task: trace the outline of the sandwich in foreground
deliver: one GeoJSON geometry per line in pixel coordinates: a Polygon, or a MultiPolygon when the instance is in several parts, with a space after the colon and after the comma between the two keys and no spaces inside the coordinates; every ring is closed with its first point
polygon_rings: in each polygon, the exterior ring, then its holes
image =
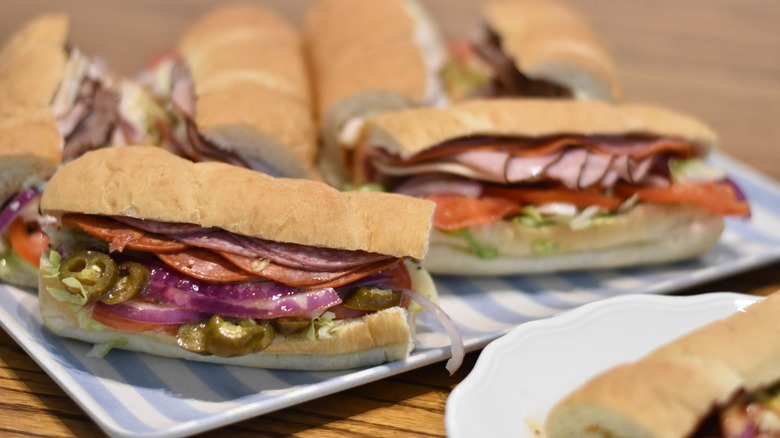
{"type": "Polygon", "coordinates": [[[312,72],[317,104],[318,119],[325,149],[318,161],[326,179],[331,185],[340,186],[346,182],[340,158],[342,138],[351,136],[356,121],[373,114],[421,105],[434,105],[445,100],[439,73],[446,57],[446,50],[437,29],[423,6],[416,0],[317,0],[309,9],[304,20],[303,31],[312,72]]]}
{"type": "Polygon", "coordinates": [[[366,120],[347,159],[354,183],[379,185],[384,190],[430,199],[437,203],[430,251],[423,264],[433,273],[481,275],[513,274],[616,267],[674,261],[697,256],[707,251],[717,240],[723,228],[723,216],[748,216],[748,204],[725,174],[705,161],[717,138],[708,127],[692,117],[658,107],[639,105],[611,105],[601,101],[531,99],[470,100],[447,108],[421,108],[382,114],[366,120]]]}
{"type": "Polygon", "coordinates": [[[316,140],[311,99],[302,42],[295,28],[271,10],[253,5],[232,5],[217,8],[201,17],[186,30],[174,52],[157,61],[144,76],[147,83],[169,110],[169,117],[162,143],[177,154],[194,161],[221,161],[283,177],[320,178],[315,166],[316,140]]]}
{"type": "MultiPolygon", "coordinates": [[[[320,182],[301,179],[278,179],[250,170],[216,162],[194,163],[155,147],[135,146],[94,151],[62,167],[51,179],[41,198],[41,211],[57,219],[56,229],[50,230],[51,249],[41,262],[40,307],[45,325],[55,334],[94,343],[103,348],[115,347],[193,360],[269,368],[324,370],[372,365],[405,358],[413,347],[415,315],[424,307],[443,317],[443,312],[431,301],[437,299],[431,278],[415,261],[425,256],[434,203],[392,194],[342,193],[320,182]]],[[[456,335],[451,366],[455,368],[463,353],[456,335]]]]}
{"type": "Polygon", "coordinates": [[[748,438],[777,436],[780,432],[780,365],[780,331],[776,330],[777,316],[780,311],[780,293],[776,292],[741,311],[702,327],[661,346],[634,362],[618,365],[595,376],[558,402],[545,419],[545,430],[548,437],[742,437],[748,438]]]}
{"type": "Polygon", "coordinates": [[[611,55],[585,17],[562,2],[555,0],[492,0],[482,7],[483,30],[480,39],[470,43],[454,41],[450,44],[451,58],[445,70],[448,94],[457,100],[482,96],[547,97],[619,101],[622,97],[622,89],[611,55]]]}

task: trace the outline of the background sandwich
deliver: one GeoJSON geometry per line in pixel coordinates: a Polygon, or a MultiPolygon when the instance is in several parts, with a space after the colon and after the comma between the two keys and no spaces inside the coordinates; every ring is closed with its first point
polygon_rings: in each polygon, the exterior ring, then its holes
{"type": "Polygon", "coordinates": [[[634,362],[619,365],[599,373],[557,403],[550,412],[545,422],[547,437],[595,436],[636,437],[748,437],[773,436],[780,433],[780,411],[777,407],[780,400],[780,370],[777,366],[780,356],[776,347],[780,340],[775,329],[780,303],[780,294],[774,293],[765,299],[727,317],[704,326],[663,345],[634,362]]]}
{"type": "Polygon", "coordinates": [[[555,97],[620,101],[622,90],[613,61],[607,49],[585,18],[579,12],[563,3],[553,0],[496,0],[485,3],[481,10],[484,27],[478,40],[471,43],[455,42],[451,44],[452,60],[448,71],[450,93],[461,99],[476,96],[555,97]]]}
{"type": "Polygon", "coordinates": [[[489,275],[616,267],[678,260],[702,254],[714,244],[723,229],[723,215],[748,216],[748,204],[723,172],[709,166],[705,160],[716,141],[715,133],[692,117],[656,107],[639,105],[612,106],[602,101],[504,99],[469,101],[446,108],[420,108],[379,115],[366,120],[350,160],[355,183],[379,183],[385,190],[431,199],[437,203],[430,252],[424,263],[432,273],[489,275]]]}
{"type": "Polygon", "coordinates": [[[261,171],[277,176],[320,178],[315,166],[316,143],[309,83],[301,39],[293,26],[268,9],[249,5],[219,7],[204,15],[189,27],[182,37],[175,52],[156,63],[145,79],[170,110],[169,133],[163,140],[175,153],[195,161],[221,161],[261,171]]]}
{"type": "Polygon", "coordinates": [[[41,251],[46,245],[46,238],[40,230],[37,202],[42,185],[63,160],[69,160],[88,150],[118,143],[124,144],[145,139],[147,134],[143,121],[134,117],[139,113],[133,111],[146,96],[131,85],[110,75],[102,61],[84,54],[68,42],[68,16],[61,14],[52,14],[38,17],[23,25],[5,44],[0,52],[0,280],[21,286],[35,287],[37,283],[37,266],[41,251]]]}
{"type": "Polygon", "coordinates": [[[40,307],[45,325],[56,334],[98,344],[193,360],[261,367],[296,369],[342,369],[406,358],[413,345],[415,316],[421,305],[437,312],[434,286],[426,272],[413,261],[426,255],[433,203],[393,194],[342,193],[320,182],[301,179],[279,179],[223,163],[193,163],[158,148],[138,146],[95,151],[61,168],[48,183],[41,202],[42,211],[57,218],[58,230],[51,232],[52,248],[41,268],[40,307]]]}
{"type": "Polygon", "coordinates": [[[446,57],[446,50],[437,29],[426,11],[416,0],[379,0],[368,2],[360,0],[317,0],[308,11],[304,20],[304,36],[311,67],[316,98],[317,116],[324,145],[319,162],[325,176],[331,184],[339,186],[348,180],[341,159],[343,138],[353,134],[354,121],[373,114],[421,105],[433,105],[446,101],[439,74],[446,57]]]}

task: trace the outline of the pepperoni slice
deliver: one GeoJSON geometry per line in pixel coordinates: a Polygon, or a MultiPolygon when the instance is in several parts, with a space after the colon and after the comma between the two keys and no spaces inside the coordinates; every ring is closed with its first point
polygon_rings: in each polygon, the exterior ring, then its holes
{"type": "Polygon", "coordinates": [[[157,254],[158,258],[166,264],[184,274],[201,280],[215,282],[233,282],[250,280],[257,277],[246,273],[217,253],[204,249],[191,247],[185,250],[174,252],[161,253],[157,254]]]}
{"type": "Polygon", "coordinates": [[[253,257],[247,257],[235,254],[220,252],[220,255],[245,272],[260,277],[272,280],[289,286],[305,288],[313,288],[338,287],[352,282],[382,270],[388,269],[398,263],[399,259],[384,260],[341,271],[327,272],[311,271],[269,263],[260,270],[256,270],[258,259],[253,257]]]}
{"type": "Polygon", "coordinates": [[[89,235],[109,243],[109,250],[122,252],[125,248],[142,251],[157,253],[179,251],[186,249],[187,245],[159,235],[145,232],[107,217],[102,216],[79,214],[64,214],[61,219],[63,225],[77,228],[89,235]]]}

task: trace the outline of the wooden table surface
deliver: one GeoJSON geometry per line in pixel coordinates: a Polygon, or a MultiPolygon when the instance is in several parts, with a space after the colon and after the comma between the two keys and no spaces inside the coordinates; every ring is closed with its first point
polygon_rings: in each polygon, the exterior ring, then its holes
{"type": "MultiPolygon", "coordinates": [[[[695,114],[713,126],[720,133],[721,150],[774,179],[780,181],[780,160],[775,148],[780,147],[780,2],[773,0],[658,0],[651,2],[636,0],[582,0],[570,2],[586,15],[613,54],[629,100],[656,103],[695,114]]],[[[448,376],[442,364],[436,364],[209,432],[209,436],[425,436],[444,436],[444,409],[449,392],[469,374],[478,357],[478,352],[469,354],[463,366],[453,377],[448,376]]],[[[173,44],[184,27],[197,15],[218,3],[212,0],[138,0],[131,2],[116,0],[75,0],[57,1],[29,0],[4,3],[0,21],[0,38],[4,39],[23,21],[43,11],[68,11],[72,18],[72,41],[88,52],[104,55],[119,72],[131,74],[139,70],[152,54],[173,44]]],[[[0,436],[93,436],[103,434],[97,426],[4,331],[0,331],[0,436]]],[[[732,277],[686,290],[681,293],[701,293],[724,290],[764,295],[780,288],[780,262],[732,277]]],[[[463,0],[430,0],[426,2],[446,35],[468,35],[480,24],[475,14],[480,2],[463,0]]],[[[297,22],[308,1],[271,0],[265,2],[297,22]]]]}

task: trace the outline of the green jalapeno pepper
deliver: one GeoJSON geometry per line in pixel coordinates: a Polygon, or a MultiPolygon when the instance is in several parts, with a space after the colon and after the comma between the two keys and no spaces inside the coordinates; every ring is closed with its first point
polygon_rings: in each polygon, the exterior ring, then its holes
{"type": "Polygon", "coordinates": [[[211,354],[222,357],[231,357],[240,356],[263,350],[269,346],[275,337],[275,331],[273,325],[267,321],[258,321],[248,318],[224,318],[214,314],[209,320],[181,325],[177,333],[177,344],[183,348],[196,353],[207,355],[211,354]]]}
{"type": "Polygon", "coordinates": [[[147,268],[141,264],[136,262],[122,262],[118,268],[118,279],[110,289],[100,297],[100,301],[106,304],[116,304],[124,302],[132,298],[140,292],[141,292],[149,280],[149,272],[147,268]]]}
{"type": "Polygon", "coordinates": [[[299,332],[307,328],[311,321],[309,318],[301,317],[280,317],[273,320],[273,326],[276,331],[281,334],[287,335],[299,332]]]}
{"type": "Polygon", "coordinates": [[[402,293],[398,291],[366,287],[361,287],[356,290],[354,294],[348,298],[343,303],[344,307],[355,310],[370,311],[377,311],[400,305],[402,293]]]}
{"type": "MultiPolygon", "coordinates": [[[[116,264],[108,255],[95,251],[79,251],[73,253],[60,263],[59,279],[75,278],[82,286],[88,302],[93,302],[97,300],[115,284],[118,276],[118,268],[116,264]]],[[[81,293],[77,289],[66,285],[67,290],[73,293],[81,293]]]]}

